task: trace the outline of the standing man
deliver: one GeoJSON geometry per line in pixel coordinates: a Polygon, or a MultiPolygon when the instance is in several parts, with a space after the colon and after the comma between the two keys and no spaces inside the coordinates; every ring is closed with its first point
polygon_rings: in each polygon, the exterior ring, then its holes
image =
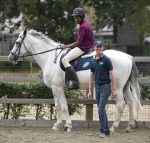
{"type": "Polygon", "coordinates": [[[70,64],[69,62],[75,59],[84,54],[84,53],[90,51],[88,50],[94,46],[94,36],[92,28],[90,24],[87,20],[83,19],[85,18],[85,12],[83,8],[82,8],[79,7],[74,9],[72,16],[74,16],[74,19],[77,25],[78,23],[80,26],[79,30],[77,34],[77,38],[75,42],[67,45],[63,44],[61,44],[61,47],[64,48],[69,48],[73,49],[62,59],[62,62],[66,70],[66,72],[69,76],[71,82],[68,82],[68,85],[67,83],[66,88],[71,89],[78,89],[79,87],[79,83],[77,75],[74,69],[70,64]]]}
{"type": "Polygon", "coordinates": [[[99,117],[99,123],[100,137],[103,138],[107,135],[111,134],[110,133],[108,126],[108,122],[107,115],[105,108],[109,97],[111,94],[112,92],[112,97],[115,98],[116,98],[116,84],[115,77],[111,60],[107,56],[103,54],[103,45],[101,41],[97,41],[96,43],[95,41],[95,52],[96,52],[91,62],[90,63],[90,69],[89,88],[89,92],[88,97],[91,98],[92,96],[93,88],[93,84],[95,80],[95,89],[97,105],[98,109],[99,117]],[[113,84],[110,84],[111,83],[113,84]]]}

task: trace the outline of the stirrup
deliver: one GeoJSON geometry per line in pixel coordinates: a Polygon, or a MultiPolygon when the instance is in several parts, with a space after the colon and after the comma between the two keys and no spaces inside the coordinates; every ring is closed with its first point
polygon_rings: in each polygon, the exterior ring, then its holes
{"type": "Polygon", "coordinates": [[[79,89],[79,84],[77,82],[73,81],[69,81],[69,83],[65,85],[65,89],[70,90],[75,89],[79,89]]]}

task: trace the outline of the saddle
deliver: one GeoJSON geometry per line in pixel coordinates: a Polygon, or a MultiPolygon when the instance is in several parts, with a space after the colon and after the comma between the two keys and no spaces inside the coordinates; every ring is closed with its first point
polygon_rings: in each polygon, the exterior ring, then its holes
{"type": "MultiPolygon", "coordinates": [[[[73,67],[76,72],[79,71],[86,70],[90,68],[90,66],[89,66],[91,59],[92,61],[93,55],[90,54],[92,53],[84,53],[84,54],[77,58],[71,61],[70,63],[73,67]]],[[[68,54],[68,52],[72,49],[68,49],[66,53],[62,54],[62,56],[60,58],[60,66],[63,71],[65,71],[65,68],[62,62],[63,57],[68,54]]]]}

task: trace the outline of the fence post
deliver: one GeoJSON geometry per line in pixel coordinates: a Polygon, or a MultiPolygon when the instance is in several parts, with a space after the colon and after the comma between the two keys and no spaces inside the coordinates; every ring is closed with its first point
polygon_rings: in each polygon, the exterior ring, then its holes
{"type": "MultiPolygon", "coordinates": [[[[93,104],[86,104],[86,120],[93,120],[93,104]]],[[[88,94],[88,90],[86,90],[86,96],[88,94]]]]}

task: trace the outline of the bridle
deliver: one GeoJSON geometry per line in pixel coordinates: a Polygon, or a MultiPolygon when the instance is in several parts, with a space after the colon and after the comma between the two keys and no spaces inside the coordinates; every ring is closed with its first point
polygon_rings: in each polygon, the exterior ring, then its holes
{"type": "Polygon", "coordinates": [[[27,35],[26,31],[24,31],[23,36],[22,38],[20,35],[21,41],[20,42],[16,42],[16,44],[17,48],[16,48],[15,52],[9,52],[14,56],[14,60],[17,61],[18,59],[25,60],[27,60],[24,58],[28,57],[41,54],[53,51],[55,50],[55,56],[54,63],[58,62],[57,61],[58,56],[59,56],[63,49],[59,44],[56,48],[55,48],[48,50],[32,54],[33,53],[30,53],[25,44],[24,40],[26,37],[26,33],[27,35]],[[28,54],[26,55],[24,55],[20,56],[20,52],[22,44],[23,44],[28,54]],[[57,50],[60,49],[62,50],[57,54],[57,50]],[[16,54],[17,52],[18,50],[18,54],[16,54]]]}

